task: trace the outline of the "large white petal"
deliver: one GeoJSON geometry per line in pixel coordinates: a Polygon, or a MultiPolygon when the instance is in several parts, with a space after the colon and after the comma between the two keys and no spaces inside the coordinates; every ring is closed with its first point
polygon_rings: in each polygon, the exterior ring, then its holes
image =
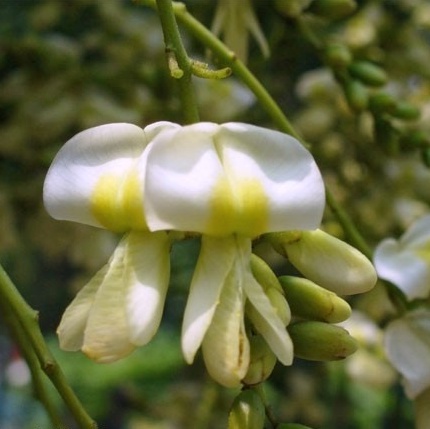
{"type": "Polygon", "coordinates": [[[303,231],[299,240],[292,241],[284,246],[285,251],[291,263],[307,278],[317,284],[340,295],[349,295],[367,292],[375,286],[377,279],[376,272],[371,262],[358,250],[346,243],[320,230],[313,231],[303,231]]]}
{"type": "Polygon", "coordinates": [[[231,270],[235,259],[235,246],[234,239],[230,237],[224,239],[214,238],[203,236],[200,253],[194,273],[186,306],[182,330],[182,348],[185,359],[188,363],[192,363],[195,355],[202,342],[211,322],[227,277],[231,270]]]}
{"type": "Polygon", "coordinates": [[[218,305],[209,328],[206,333],[202,345],[203,358],[207,369],[212,378],[224,386],[229,387],[237,387],[245,376],[249,367],[250,357],[250,345],[246,334],[244,320],[244,313],[245,297],[243,291],[243,279],[240,272],[233,268],[228,275],[223,288],[218,305]]]}
{"type": "Polygon", "coordinates": [[[148,154],[148,159],[145,192],[147,199],[145,207],[148,225],[151,230],[160,230],[171,229],[202,232],[206,229],[207,220],[209,216],[211,190],[224,175],[222,166],[213,145],[213,137],[219,126],[211,123],[201,123],[162,133],[155,138],[148,154]]]}
{"type": "Polygon", "coordinates": [[[234,196],[239,198],[238,209],[244,217],[252,218],[255,208],[250,200],[260,198],[258,194],[259,190],[255,191],[255,184],[259,183],[267,200],[267,224],[263,232],[299,229],[314,229],[320,224],[325,204],[325,195],[324,186],[320,172],[311,154],[295,139],[288,135],[277,131],[242,123],[227,123],[220,126],[215,143],[223,163],[224,168],[234,188],[234,196]]]}
{"type": "Polygon", "coordinates": [[[407,395],[411,398],[415,398],[421,393],[430,387],[430,310],[419,309],[391,322],[387,327],[385,331],[385,350],[390,361],[393,365],[402,375],[407,395]]]}
{"type": "Polygon", "coordinates": [[[411,225],[408,229],[403,235],[400,240],[400,245],[404,248],[408,247],[419,248],[427,248],[430,252],[430,215],[428,215],[420,218],[411,225]]]}
{"type": "Polygon", "coordinates": [[[109,124],[91,128],[76,135],[63,146],[55,158],[48,172],[44,186],[44,204],[49,214],[56,219],[73,221],[120,231],[132,228],[146,229],[143,210],[143,190],[144,166],[142,156],[150,141],[148,137],[153,138],[163,130],[177,127],[177,125],[165,122],[150,125],[144,130],[132,124],[120,123],[109,124]]]}
{"type": "Polygon", "coordinates": [[[313,229],[320,223],[324,206],[324,188],[320,173],[310,153],[291,137],[281,133],[246,124],[232,123],[220,125],[209,123],[200,123],[162,133],[156,138],[149,152],[145,192],[148,198],[146,206],[147,219],[150,230],[174,229],[195,231],[216,236],[235,234],[254,236],[264,232],[291,229],[313,229]]]}
{"type": "Polygon", "coordinates": [[[155,334],[159,326],[162,316],[165,299],[169,281],[170,269],[170,240],[166,232],[148,233],[131,232],[127,239],[127,248],[124,261],[125,277],[130,286],[127,297],[127,314],[130,332],[130,341],[137,345],[143,345],[149,342],[155,334]]]}

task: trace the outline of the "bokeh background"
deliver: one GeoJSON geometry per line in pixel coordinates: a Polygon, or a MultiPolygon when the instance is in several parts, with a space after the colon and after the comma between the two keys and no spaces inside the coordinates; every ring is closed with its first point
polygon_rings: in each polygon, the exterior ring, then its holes
{"type": "MultiPolygon", "coordinates": [[[[74,389],[101,429],[137,429],[224,428],[234,392],[220,388],[208,379],[200,359],[191,367],[185,365],[180,350],[179,336],[183,309],[199,245],[197,239],[179,243],[172,250],[172,279],[162,327],[153,342],[119,363],[98,366],[80,354],[59,352],[55,332],[62,313],[78,289],[107,261],[119,237],[105,231],[49,218],[42,205],[42,183],[53,156],[64,143],[80,130],[110,122],[129,122],[143,126],[158,120],[183,121],[175,86],[166,69],[163,40],[158,19],[153,11],[129,0],[0,0],[0,261],[29,304],[40,312],[40,326],[74,389]]],[[[326,180],[372,246],[386,236],[399,234],[411,220],[428,211],[430,196],[430,169],[422,162],[423,151],[394,147],[376,137],[369,112],[357,114],[348,107],[344,94],[314,48],[282,10],[282,0],[254,0],[254,7],[271,49],[271,58],[265,59],[251,39],[248,64],[309,143],[326,180]]],[[[321,429],[358,429],[413,428],[412,409],[382,352],[380,327],[391,310],[383,291],[379,286],[372,293],[351,303],[358,310],[349,327],[360,339],[363,349],[345,362],[326,364],[297,360],[293,368],[277,367],[266,388],[275,412],[282,421],[296,421],[321,429]]],[[[430,4],[425,0],[363,0],[355,13],[343,21],[324,21],[317,26],[323,40],[342,40],[356,56],[382,64],[390,79],[386,90],[400,100],[410,101],[421,109],[421,119],[408,123],[392,121],[403,133],[430,132],[430,4]]],[[[50,425],[40,405],[33,398],[28,371],[0,317],[0,429],[50,429],[50,425]]],[[[249,90],[233,77],[222,81],[194,80],[202,119],[215,122],[240,121],[274,127],[249,90]]],[[[185,0],[189,11],[209,27],[217,4],[216,0],[185,0]]],[[[191,35],[182,31],[188,51],[194,58],[217,63],[191,35]]],[[[342,232],[332,213],[326,212],[324,229],[342,238],[342,232]]],[[[282,262],[265,248],[258,249],[283,271],[282,262]]]]}

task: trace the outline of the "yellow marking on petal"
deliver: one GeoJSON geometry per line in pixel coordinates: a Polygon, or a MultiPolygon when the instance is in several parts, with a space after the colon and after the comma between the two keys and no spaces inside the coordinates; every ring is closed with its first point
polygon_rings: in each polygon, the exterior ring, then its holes
{"type": "Polygon", "coordinates": [[[256,179],[244,179],[234,182],[233,187],[226,178],[221,178],[217,183],[212,191],[212,197],[210,201],[210,215],[207,227],[207,234],[217,236],[229,235],[234,233],[246,236],[253,237],[265,232],[267,229],[269,213],[268,200],[261,182],[256,179]]]}
{"type": "Polygon", "coordinates": [[[123,179],[114,174],[104,174],[98,181],[93,192],[91,200],[91,210],[96,219],[106,228],[115,232],[123,232],[129,230],[148,230],[144,216],[143,201],[143,188],[136,171],[132,171],[123,179]]]}

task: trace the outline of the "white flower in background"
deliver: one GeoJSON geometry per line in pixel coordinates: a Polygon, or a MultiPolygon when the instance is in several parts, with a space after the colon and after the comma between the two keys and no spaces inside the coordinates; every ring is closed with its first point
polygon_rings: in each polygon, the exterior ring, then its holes
{"type": "Polygon", "coordinates": [[[268,57],[270,53],[268,44],[258,22],[252,7],[251,0],[219,0],[212,25],[212,32],[217,36],[222,33],[225,41],[228,47],[233,50],[237,57],[246,63],[248,56],[248,31],[252,34],[257,42],[264,56],[268,57]]]}
{"type": "Polygon", "coordinates": [[[125,234],[109,261],[79,293],[64,314],[58,329],[60,345],[64,350],[81,350],[91,358],[100,362],[110,362],[125,356],[137,346],[145,344],[153,337],[160,323],[169,277],[169,256],[170,240],[166,232],[149,233],[144,212],[144,180],[147,148],[153,138],[163,130],[180,127],[171,123],[159,122],[142,129],[130,124],[112,124],[96,127],[80,133],[67,142],[58,153],[49,170],[44,185],[44,205],[53,218],[78,222],[125,234]]]}
{"type": "Polygon", "coordinates": [[[148,154],[145,184],[145,209],[147,223],[151,231],[174,230],[191,231],[203,234],[200,254],[193,277],[183,322],[182,347],[187,362],[192,362],[198,349],[202,346],[204,360],[211,376],[224,386],[237,386],[246,374],[250,360],[250,348],[245,325],[245,301],[254,308],[248,315],[255,329],[260,333],[281,362],[286,365],[292,364],[293,352],[291,340],[285,328],[288,321],[280,315],[252,274],[250,264],[252,239],[263,233],[274,231],[314,229],[319,225],[325,204],[324,187],[320,173],[310,153],[291,137],[281,133],[250,125],[237,123],[218,125],[211,123],[201,123],[164,131],[154,138],[148,154]]]}
{"type": "Polygon", "coordinates": [[[385,348],[388,358],[392,364],[402,376],[406,393],[410,399],[414,399],[430,387],[430,310],[422,308],[409,312],[404,316],[389,323],[385,330],[385,348]]]}
{"type": "Polygon", "coordinates": [[[374,263],[378,274],[381,278],[389,281],[398,287],[410,300],[429,297],[430,291],[430,215],[427,215],[412,224],[399,240],[391,238],[385,239],[377,246],[374,256],[374,263]]]}

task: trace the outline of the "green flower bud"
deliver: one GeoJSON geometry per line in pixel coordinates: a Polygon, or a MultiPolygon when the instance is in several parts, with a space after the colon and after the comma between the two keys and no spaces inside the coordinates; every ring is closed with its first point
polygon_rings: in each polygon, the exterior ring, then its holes
{"type": "Polygon", "coordinates": [[[384,85],[388,80],[386,72],[379,66],[367,61],[356,61],[351,64],[348,68],[350,75],[355,78],[370,86],[376,86],[376,87],[384,85]]]}
{"type": "Polygon", "coordinates": [[[279,280],[284,290],[287,301],[293,314],[301,318],[331,323],[337,323],[346,320],[351,314],[351,309],[348,303],[336,295],[336,294],[321,287],[307,279],[290,276],[281,276],[279,280]]]}
{"type": "Polygon", "coordinates": [[[356,2],[353,0],[317,0],[313,1],[308,11],[317,15],[328,19],[333,20],[341,19],[353,13],[357,6],[356,2]]]}
{"type": "Polygon", "coordinates": [[[338,326],[316,321],[305,321],[293,324],[288,327],[288,331],[294,344],[294,356],[304,359],[315,361],[332,361],[344,359],[353,353],[357,350],[357,342],[346,330],[338,326]]]}
{"type": "Polygon", "coordinates": [[[345,96],[347,100],[349,107],[356,112],[360,112],[366,109],[368,105],[368,93],[367,89],[360,81],[348,79],[343,85],[345,96]]]}
{"type": "Polygon", "coordinates": [[[414,150],[418,148],[424,148],[424,149],[428,147],[430,143],[430,136],[425,132],[421,130],[412,130],[414,131],[409,131],[401,137],[400,142],[401,148],[407,151],[410,150],[414,150]]]}
{"type": "Polygon", "coordinates": [[[252,336],[249,340],[250,344],[250,361],[247,374],[242,381],[243,384],[250,385],[254,385],[263,382],[269,377],[273,370],[277,360],[275,355],[267,344],[263,337],[260,334],[252,336]]]}
{"type": "Polygon", "coordinates": [[[335,70],[342,70],[346,68],[350,64],[352,60],[352,55],[350,51],[346,45],[339,43],[331,43],[325,47],[323,54],[326,62],[329,66],[335,70]]]}
{"type": "Polygon", "coordinates": [[[257,281],[263,288],[266,294],[281,320],[283,321],[285,325],[290,321],[291,313],[287,302],[285,298],[282,286],[280,284],[278,279],[270,267],[265,261],[254,254],[251,255],[251,269],[254,276],[257,281]]]}
{"type": "Polygon", "coordinates": [[[391,113],[392,116],[400,119],[407,120],[415,120],[419,119],[421,113],[419,109],[411,104],[407,102],[398,102],[395,107],[391,113]]]}
{"type": "Polygon", "coordinates": [[[380,114],[387,113],[391,114],[396,108],[397,102],[395,98],[391,94],[384,92],[380,92],[372,95],[369,100],[369,106],[370,110],[376,114],[380,114]]]}
{"type": "Polygon", "coordinates": [[[265,408],[259,395],[252,390],[244,390],[235,398],[230,411],[228,421],[228,429],[263,429],[265,420],[265,408]]]}

